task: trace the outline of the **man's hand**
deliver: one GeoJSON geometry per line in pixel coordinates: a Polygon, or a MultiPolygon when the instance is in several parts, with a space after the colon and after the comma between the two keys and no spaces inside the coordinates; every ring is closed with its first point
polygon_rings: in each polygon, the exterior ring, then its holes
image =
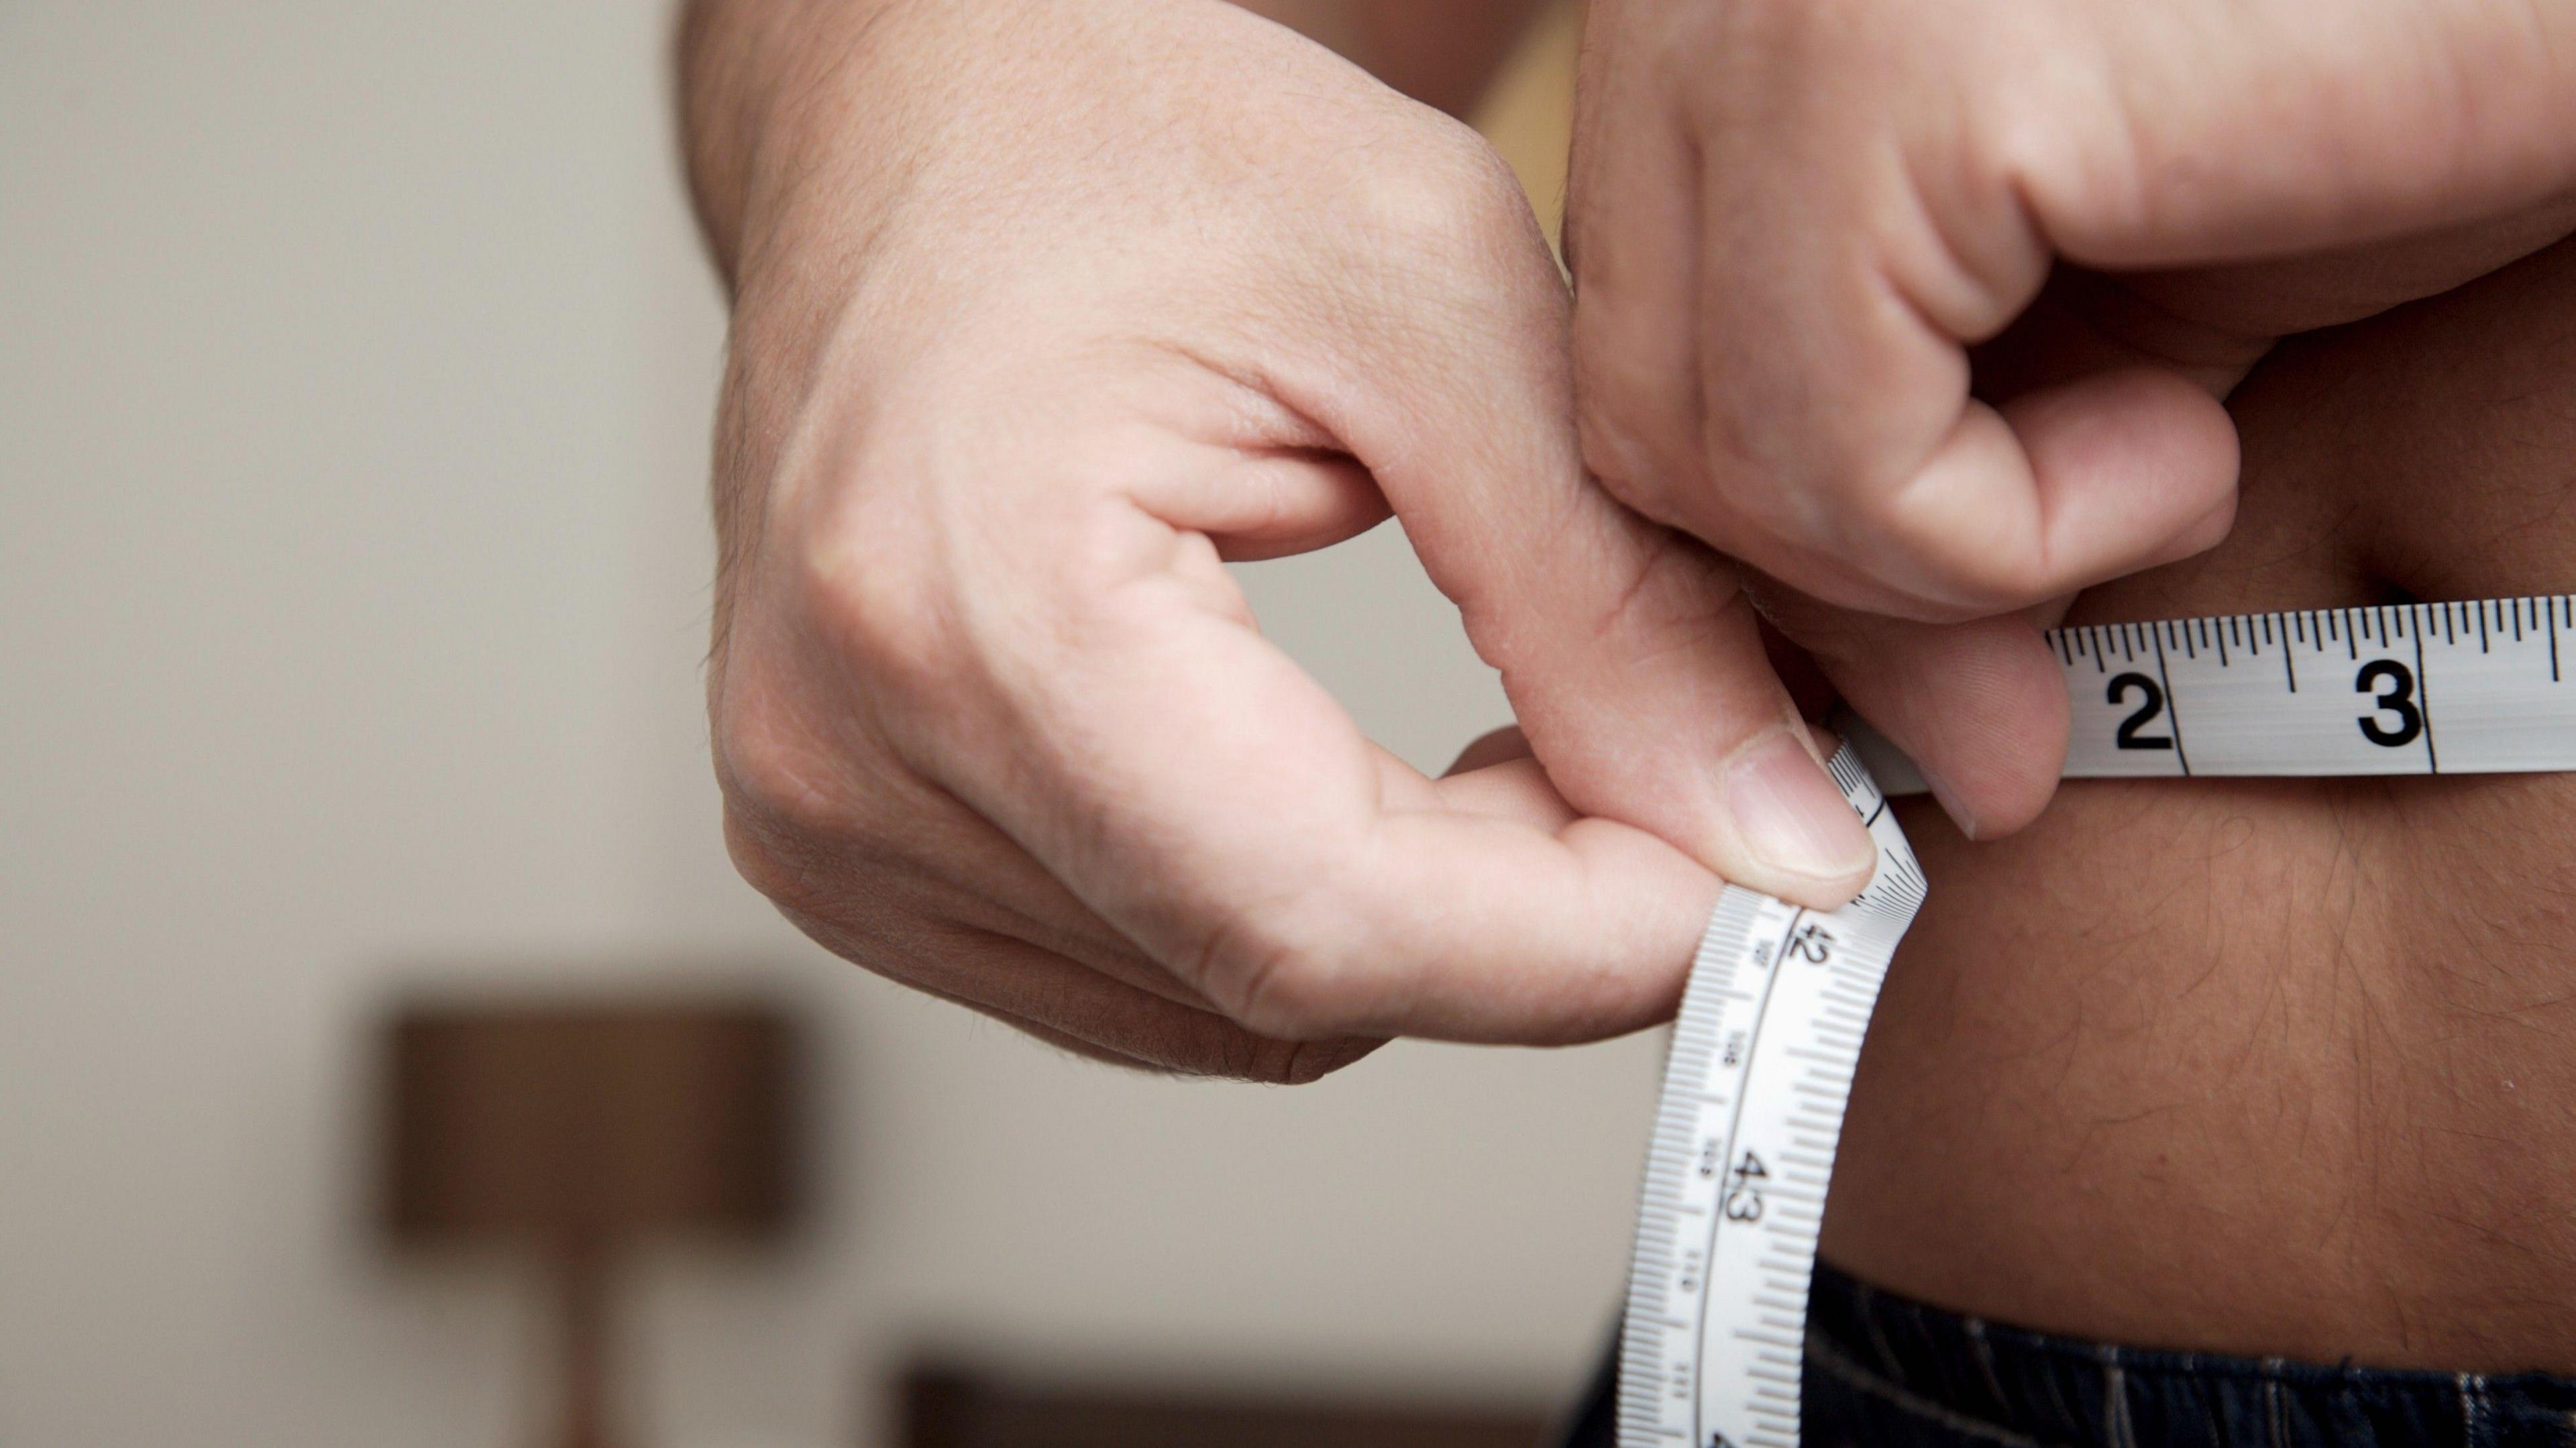
{"type": "Polygon", "coordinates": [[[1471,132],[1285,30],[1210,0],[990,0],[702,12],[689,38],[695,181],[737,300],[716,467],[722,559],[710,705],[730,843],[741,869],[809,933],[846,957],[1084,1050],[1185,1069],[1294,1080],[1340,1065],[1386,1034],[1556,1042],[1622,1032],[1669,1012],[1719,872],[1805,901],[1834,904],[1866,878],[1870,847],[1759,650],[1753,616],[1718,559],[1618,506],[1584,476],[1573,426],[1567,294],[1511,176],[1471,132]],[[1258,631],[1222,562],[1325,547],[1393,510],[1505,683],[1547,775],[1522,756],[1432,781],[1387,755],[1258,631]]]}
{"type": "Polygon", "coordinates": [[[1760,569],[1766,606],[1860,708],[1916,755],[1962,822],[1994,832],[2022,824],[2045,802],[2063,751],[2064,706],[2035,630],[2051,598],[2214,545],[2233,518],[2237,440],[2219,400],[2276,339],[2448,289],[2566,233],[2576,208],[2576,8],[2485,0],[2370,0],[2325,10],[2287,0],[2000,0],[1982,5],[1916,0],[1592,0],[1568,236],[1578,284],[1576,336],[1585,455],[1614,493],[1760,569]]]}

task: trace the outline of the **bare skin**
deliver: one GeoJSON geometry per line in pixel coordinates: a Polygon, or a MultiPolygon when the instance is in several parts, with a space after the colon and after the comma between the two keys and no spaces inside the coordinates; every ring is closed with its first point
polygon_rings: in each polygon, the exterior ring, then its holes
{"type": "MultiPolygon", "coordinates": [[[[730,842],[746,875],[829,949],[1082,1051],[1170,1069],[1303,1081],[1398,1033],[1535,1044],[1613,1035],[1667,1014],[1718,874],[1821,905],[1846,897],[1866,857],[1769,671],[1733,565],[1650,516],[1774,571],[1841,539],[1860,570],[1822,593],[1903,616],[1879,619],[1772,591],[1768,606],[1993,836],[2040,814],[2064,727],[2033,623],[2067,587],[2225,543],[2081,595],[2078,619],[2567,590],[2576,569],[2563,503],[2576,430],[2575,269],[2565,47],[2524,43],[2563,12],[2452,6],[2456,86],[2360,88],[2249,31],[2239,70],[2385,106],[2213,147],[2194,105],[2130,194],[2092,195],[2101,154],[2018,151],[2036,135],[2132,139],[2135,125],[1948,131],[1951,92],[2014,99],[2025,77],[2181,57],[2147,78],[2200,75],[2194,47],[2075,45],[2071,71],[1968,46],[1992,74],[1903,40],[2017,16],[2168,20],[2171,8],[1876,6],[1862,26],[1805,3],[1599,0],[1572,221],[1584,300],[1572,305],[1506,171],[1463,129],[1295,37],[1204,0],[697,0],[682,42],[693,180],[736,310],[716,472],[721,567],[709,701],[730,842]],[[1218,562],[1326,546],[1395,512],[1500,669],[1537,753],[1497,740],[1435,782],[1384,757],[1260,635],[1218,562]],[[2027,549],[1902,508],[1909,473],[1969,442],[1929,495],[2022,497],[2027,549]],[[1880,248],[1847,276],[1929,280],[1911,309],[1873,308],[1797,272],[1817,236],[1880,248]],[[1675,218],[1659,157],[1736,158],[1697,179],[1738,202],[1675,218]],[[1701,93],[1712,53],[1782,103],[1619,112],[1701,93]],[[1678,376],[1710,383],[1708,430],[1655,389],[1678,376]],[[1901,204],[1816,182],[1893,177],[1924,193],[1901,204]],[[2293,143],[2322,135],[2369,164],[2316,168],[2293,143]],[[1877,368],[1790,344],[1842,329],[1877,368]],[[1733,225],[1818,194],[1849,212],[1733,225]],[[1802,23],[1709,36],[1707,15],[1802,23]],[[1930,169],[1872,166],[1928,135],[1930,169]],[[2211,193],[2204,157],[2257,162],[2211,193]],[[1939,226],[1874,231],[1918,200],[1939,226]],[[2319,182],[2280,217],[2283,173],[2319,182]],[[1811,166],[1772,132],[1833,145],[1811,166]]],[[[1908,817],[1937,888],[1891,983],[1854,1103],[1826,1251],[1873,1281],[1983,1315],[2133,1343],[2463,1368],[2576,1367],[2576,1232],[2562,1203],[2576,1147],[2564,969],[2570,781],[2077,785],[2021,837],[1972,850],[1928,807],[1908,817]]],[[[1504,5],[1477,47],[1369,60],[1452,109],[1522,10],[1504,5]]],[[[1264,4],[1358,54],[1389,40],[1396,6],[1264,4]]],[[[2369,32],[2401,59],[2429,53],[2393,0],[2369,32]]],[[[2154,110],[2192,85],[2093,86],[2154,110]]]]}
{"type": "Polygon", "coordinates": [[[2576,9],[2474,0],[2365,0],[2324,13],[2297,0],[1987,0],[1591,0],[1566,214],[1585,460],[1616,496],[1749,565],[1771,611],[1863,713],[1913,756],[1951,814],[1987,838],[2034,818],[2052,791],[2067,727],[2057,679],[2031,616],[2079,589],[2201,552],[2227,534],[2240,442],[2217,396],[2276,340],[2451,289],[2569,232],[2576,184],[2576,9]],[[1995,348],[2016,352],[2025,370],[2007,394],[1991,389],[1995,348]]]}
{"type": "MultiPolygon", "coordinates": [[[[1873,855],[1759,646],[1756,615],[1723,559],[1620,506],[1583,471],[1574,419],[1568,291],[1512,173],[1473,131],[1291,31],[1216,0],[705,0],[688,11],[680,49],[694,193],[735,304],[714,464],[718,566],[708,707],[729,847],[746,877],[819,942],[850,960],[1106,1058],[1194,1072],[1304,1081],[1397,1034],[1530,1043],[1612,1036],[1669,1015],[1719,874],[1826,907],[1860,887],[1873,855]],[[1264,638],[1224,562],[1329,547],[1393,514],[1504,684],[1548,771],[1525,760],[1433,780],[1374,746],[1337,702],[1264,638]]],[[[1316,27],[1367,39],[1366,7],[1316,5],[1316,27]]]]}
{"type": "MultiPolygon", "coordinates": [[[[1904,816],[1936,887],[1891,976],[1856,1087],[1824,1241],[1830,1260],[1891,1289],[1992,1318],[2135,1345],[2478,1371],[2576,1367],[2576,1001],[2567,959],[2576,938],[2576,777],[2546,776],[2360,781],[2070,782],[2035,824],[2006,840],[1972,846],[1927,805],[1904,816]]],[[[2075,621],[2567,591],[2576,579],[2576,245],[2563,244],[2456,293],[2282,347],[2230,401],[2246,449],[2242,506],[2233,533],[2214,553],[2085,592],[2075,621]]]]}

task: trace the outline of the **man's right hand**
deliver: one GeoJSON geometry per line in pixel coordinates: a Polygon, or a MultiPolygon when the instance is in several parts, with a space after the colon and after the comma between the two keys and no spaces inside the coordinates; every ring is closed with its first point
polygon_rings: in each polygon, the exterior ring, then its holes
{"type": "Polygon", "coordinates": [[[1837,904],[1867,877],[1871,850],[1759,648],[1753,616],[1720,559],[1618,507],[1585,476],[1573,427],[1566,290],[1509,173],[1473,133],[1283,29],[1210,0],[1039,0],[806,7],[701,5],[688,38],[695,180],[737,302],[716,463],[721,555],[710,703],[731,848],[745,875],[836,953],[1085,1051],[1188,1070],[1294,1080],[1332,1069],[1391,1033],[1541,1043],[1612,1035],[1669,1013],[1719,874],[1815,905],[1837,904]],[[1331,698],[1262,638],[1222,562],[1321,548],[1394,511],[1507,689],[1545,773],[1524,756],[1432,781],[1370,744],[1331,698]]]}
{"type": "Polygon", "coordinates": [[[1591,0],[1566,229],[1579,291],[1577,365],[1590,462],[1618,497],[1767,574],[1764,605],[1857,709],[1910,754],[1970,834],[2003,834],[2035,818],[2055,787],[2068,727],[2061,679],[2039,631],[2077,590],[2209,549],[2227,533],[2236,505],[2237,433],[2221,401],[2278,340],[2442,293],[2554,242],[2576,227],[2576,6],[2473,0],[1977,0],[1591,0]]]}

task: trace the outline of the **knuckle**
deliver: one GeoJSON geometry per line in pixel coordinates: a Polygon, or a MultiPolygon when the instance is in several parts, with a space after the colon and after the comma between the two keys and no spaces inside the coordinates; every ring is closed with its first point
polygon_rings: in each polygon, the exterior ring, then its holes
{"type": "Polygon", "coordinates": [[[2046,560],[2027,529],[2004,508],[1969,509],[1941,489],[1909,489],[1873,521],[1879,563],[1869,572],[1919,596],[1934,613],[1957,609],[1970,616],[2026,606],[2061,591],[2050,578],[2046,560]]]}
{"type": "Polygon", "coordinates": [[[1657,435],[1669,429],[1640,397],[1634,374],[1623,363],[1623,350],[1615,338],[1606,338],[1596,310],[1588,304],[1577,309],[1573,351],[1576,373],[1574,416],[1581,455],[1588,469],[1606,482],[1634,488],[1659,470],[1651,460],[1666,449],[1654,445],[1657,435]]]}
{"type": "Polygon", "coordinates": [[[1239,1035],[1237,1050],[1227,1064],[1224,1074],[1248,1081],[1271,1085],[1290,1086],[1311,1084],[1371,1053],[1382,1041],[1375,1037],[1331,1037],[1314,1040],[1283,1040],[1244,1032],[1239,1035]]]}
{"type": "Polygon", "coordinates": [[[1455,142],[1449,162],[1459,191],[1453,204],[1459,221],[1475,234],[1544,240],[1518,174],[1495,146],[1472,128],[1458,122],[1449,133],[1455,142]]]}
{"type": "Polygon", "coordinates": [[[2047,215],[2051,232],[2062,243],[2113,243],[2156,229],[2160,199],[2196,197],[2202,189],[2194,184],[2209,162],[2204,148],[2196,144],[2175,145],[2139,119],[2092,67],[2060,67],[1990,91],[1975,108],[1973,126],[1978,146],[1999,183],[2047,215]]]}
{"type": "Polygon", "coordinates": [[[740,877],[758,893],[785,911],[807,911],[816,903],[813,873],[796,865],[797,853],[784,847],[777,831],[763,822],[756,810],[728,799],[723,812],[723,836],[729,858],[740,877]]]}
{"type": "Polygon", "coordinates": [[[1347,1036],[1297,1040],[1262,1035],[1220,1017],[1193,1012],[1189,1021],[1163,1024],[1139,1036],[1099,1047],[1044,1023],[1016,1017],[1005,1018],[1039,1038],[1106,1061],[1148,1071],[1285,1086],[1308,1085],[1368,1055],[1385,1042],[1383,1038],[1347,1036]]]}
{"type": "Polygon", "coordinates": [[[921,548],[907,547],[896,529],[879,525],[866,509],[853,513],[799,553],[797,583],[809,615],[825,639],[874,694],[903,700],[934,691],[949,671],[948,622],[921,548]]]}
{"type": "Polygon", "coordinates": [[[1688,518],[1679,489],[1674,486],[1674,470],[1648,460],[1663,452],[1643,442],[1635,432],[1579,418],[1578,434],[1586,467],[1609,496],[1625,508],[1666,527],[1685,527],[1688,518]]]}
{"type": "Polygon", "coordinates": [[[1622,656],[1645,661],[1664,653],[1699,652],[1720,646],[1728,631],[1742,627],[1750,607],[1736,572],[1717,556],[1669,531],[1650,538],[1619,587],[1606,598],[1595,636],[1618,645],[1622,656]]]}
{"type": "Polygon", "coordinates": [[[1710,459],[1700,444],[1698,407],[1674,381],[1685,366],[1655,366],[1650,359],[1667,356],[1672,349],[1637,318],[1634,306],[1593,295],[1576,306],[1573,334],[1575,432],[1583,464],[1612,497],[1630,509],[1669,526],[1684,526],[1694,500],[1712,492],[1710,459]]]}
{"type": "Polygon", "coordinates": [[[1466,125],[1444,119],[1438,123],[1425,165],[1396,168],[1365,168],[1351,179],[1358,205],[1374,233],[1415,258],[1453,269],[1460,253],[1485,255],[1533,249],[1544,255],[1544,241],[1515,173],[1491,145],[1466,125]]]}
{"type": "Polygon", "coordinates": [[[874,966],[869,958],[870,931],[853,916],[867,913],[860,907],[874,882],[867,871],[854,871],[834,841],[806,833],[765,813],[762,808],[729,795],[722,810],[723,840],[730,860],[740,878],[799,929],[843,958],[874,966]]]}
{"type": "Polygon", "coordinates": [[[1287,1042],[1314,1042],[1352,1034],[1364,1024],[1357,1020],[1344,963],[1352,957],[1338,930],[1322,923],[1332,913],[1314,909],[1301,899],[1236,918],[1212,934],[1201,951],[1195,978],[1230,1019],[1257,1035],[1287,1042]]]}
{"type": "Polygon", "coordinates": [[[1323,987],[1317,956],[1301,942],[1265,935],[1240,947],[1231,960],[1220,962],[1218,979],[1232,983],[1222,996],[1229,1015],[1248,1030],[1279,1039],[1300,1040],[1337,1033],[1341,1024],[1335,1017],[1332,993],[1323,987]]]}
{"type": "Polygon", "coordinates": [[[2037,568],[2021,560],[1945,555],[1924,558],[1919,555],[1912,567],[1876,569],[1875,577],[1895,581],[1898,599],[1881,607],[1894,616],[1924,623],[1963,623],[2034,605],[2058,592],[2037,568]]]}
{"type": "Polygon", "coordinates": [[[859,823],[841,766],[828,742],[806,727],[780,695],[737,670],[729,670],[710,718],[717,774],[730,818],[737,816],[764,835],[837,836],[851,832],[859,823]]]}

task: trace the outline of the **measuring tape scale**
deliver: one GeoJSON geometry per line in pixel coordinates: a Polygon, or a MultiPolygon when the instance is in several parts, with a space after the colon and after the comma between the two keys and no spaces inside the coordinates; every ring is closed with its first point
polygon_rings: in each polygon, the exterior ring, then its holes
{"type": "MultiPolygon", "coordinates": [[[[1816,912],[1732,885],[1723,890],[1698,949],[1673,1032],[1646,1165],[1623,1326],[1616,1419],[1619,1448],[1797,1448],[1807,1295],[1836,1146],[1865,1030],[1889,961],[1925,895],[1925,879],[1886,799],[1925,789],[1913,764],[1859,720],[1837,719],[1846,740],[1828,768],[1877,843],[1880,860],[1867,888],[1839,911],[1816,912]]],[[[2064,778],[2461,774],[2576,770],[2576,594],[2482,601],[2356,607],[2063,628],[2045,635],[2061,664],[2073,717],[2064,778]]]]}

